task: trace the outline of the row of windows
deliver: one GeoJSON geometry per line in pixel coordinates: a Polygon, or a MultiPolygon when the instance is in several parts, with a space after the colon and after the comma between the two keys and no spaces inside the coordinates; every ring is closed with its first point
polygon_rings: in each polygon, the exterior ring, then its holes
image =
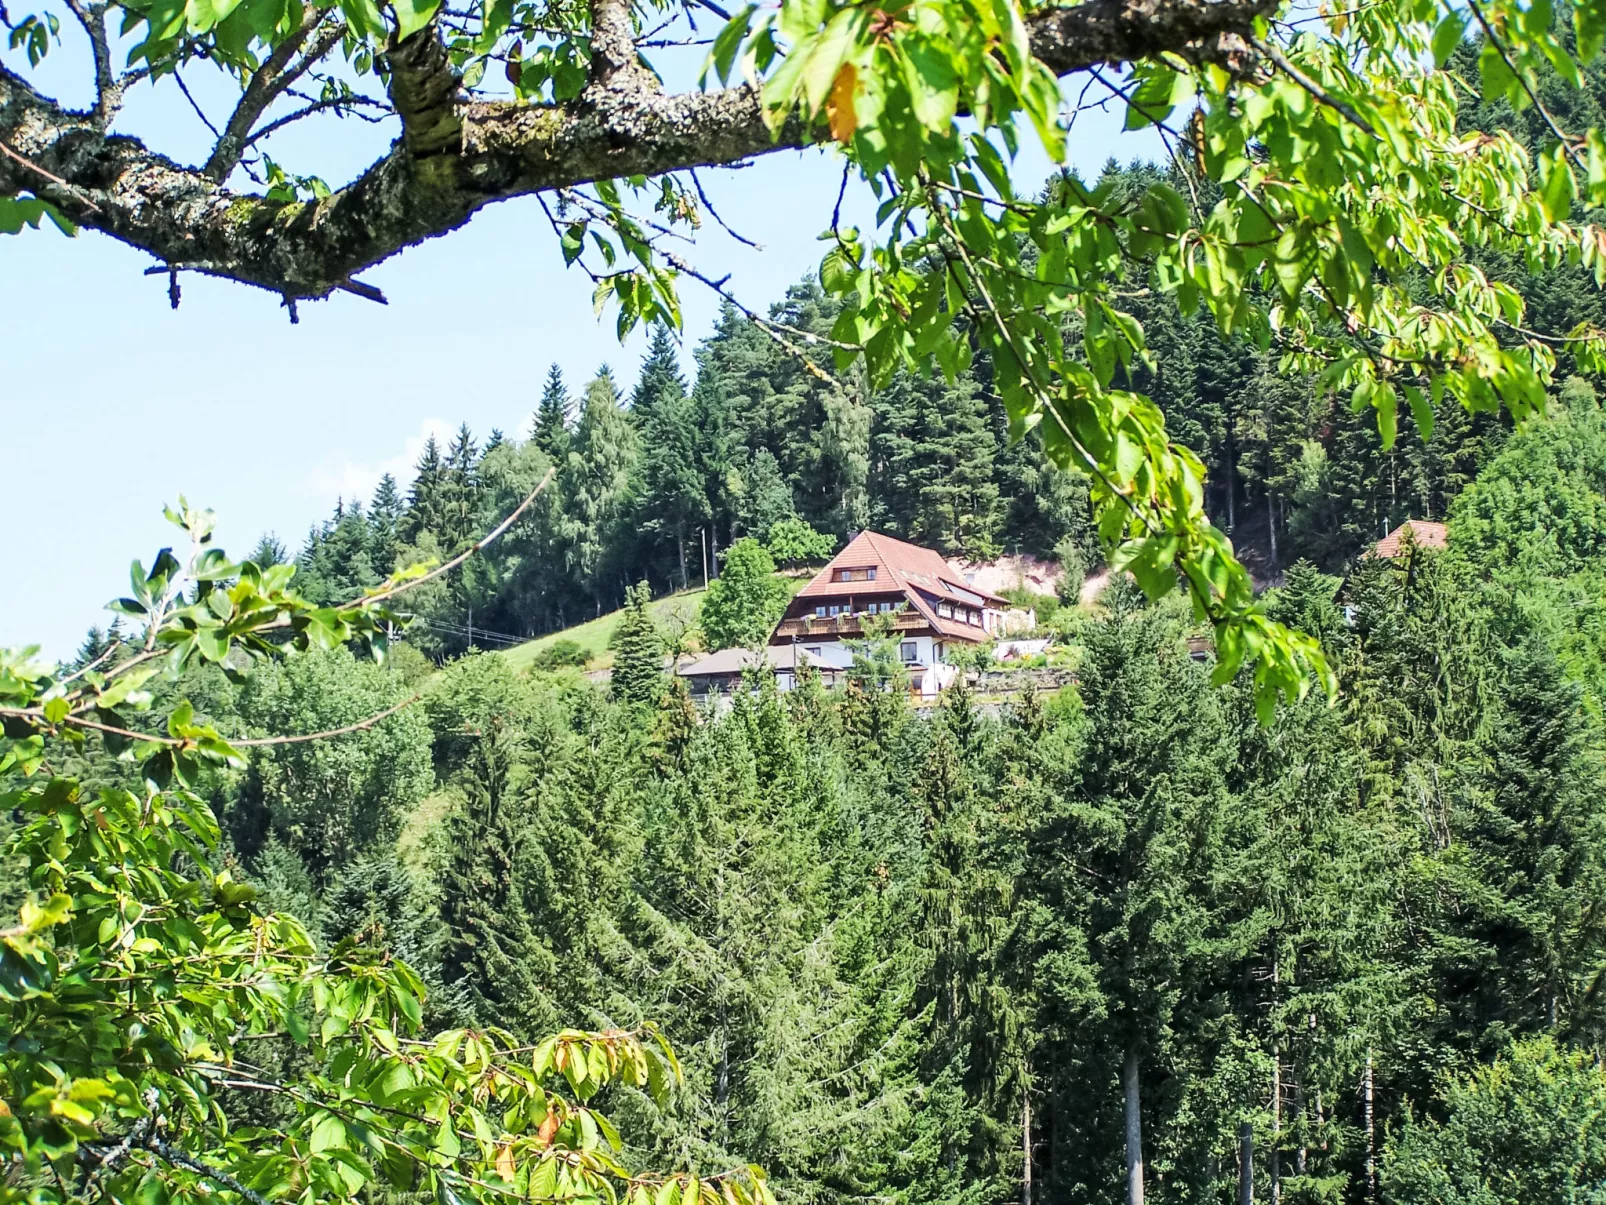
{"type": "Polygon", "coordinates": [[[941,618],[959,619],[973,626],[980,626],[982,622],[981,612],[947,603],[941,603],[938,607],[938,613],[941,618]]]}
{"type": "MultiPolygon", "coordinates": [[[[900,660],[905,663],[916,663],[918,656],[918,643],[913,641],[900,642],[899,649],[900,660]]],[[[823,650],[818,646],[805,646],[805,653],[816,659],[821,658],[823,650]]]]}
{"type": "Polygon", "coordinates": [[[834,617],[840,614],[875,613],[892,613],[902,609],[905,603],[888,601],[869,603],[856,612],[847,604],[823,604],[815,606],[813,613],[816,618],[834,617]]]}

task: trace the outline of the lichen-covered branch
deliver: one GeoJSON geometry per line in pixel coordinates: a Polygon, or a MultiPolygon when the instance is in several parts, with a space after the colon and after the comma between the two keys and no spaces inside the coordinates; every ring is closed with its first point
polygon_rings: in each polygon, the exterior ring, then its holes
{"type": "MultiPolygon", "coordinates": [[[[252,82],[209,163],[200,169],[181,166],[128,137],[107,134],[98,115],[64,108],[0,65],[0,141],[65,184],[52,184],[13,161],[0,158],[0,196],[28,189],[46,197],[74,221],[147,251],[167,264],[255,285],[289,298],[320,298],[349,285],[352,276],[418,242],[458,229],[484,204],[605,179],[731,164],[779,149],[800,147],[829,137],[794,118],[772,137],[755,88],[745,85],[709,92],[666,94],[635,56],[628,5],[615,0],[596,0],[595,17],[608,64],[576,99],[553,106],[467,99],[433,24],[390,49],[391,101],[403,130],[388,152],[351,183],[320,201],[286,202],[232,192],[223,183],[255,125],[287,71],[268,62],[252,82]]],[[[1197,57],[1221,57],[1250,34],[1253,18],[1275,7],[1266,0],[1096,0],[1076,7],[1041,11],[1030,20],[1033,53],[1058,74],[1174,51],[1197,57]]]]}

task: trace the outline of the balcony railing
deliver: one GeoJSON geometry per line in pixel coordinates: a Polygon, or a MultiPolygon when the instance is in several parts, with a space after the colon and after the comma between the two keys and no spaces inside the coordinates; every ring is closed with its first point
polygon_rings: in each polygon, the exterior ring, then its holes
{"type": "MultiPolygon", "coordinates": [[[[819,617],[811,616],[785,619],[779,624],[775,634],[775,639],[855,639],[863,637],[864,631],[860,614],[840,614],[836,616],[819,617]]],[[[918,612],[910,610],[892,613],[892,630],[896,632],[927,628],[929,622],[918,612]]]]}

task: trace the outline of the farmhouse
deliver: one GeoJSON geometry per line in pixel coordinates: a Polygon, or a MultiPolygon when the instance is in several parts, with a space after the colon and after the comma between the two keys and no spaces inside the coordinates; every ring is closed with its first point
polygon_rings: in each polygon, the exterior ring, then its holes
{"type": "Polygon", "coordinates": [[[864,616],[888,614],[913,690],[930,697],[951,682],[956,668],[945,662],[945,653],[956,646],[978,644],[992,638],[1002,625],[1007,600],[964,582],[938,552],[866,530],[858,535],[795,596],[770,639],[771,648],[799,648],[814,664],[851,665],[847,642],[864,638],[864,616]]]}

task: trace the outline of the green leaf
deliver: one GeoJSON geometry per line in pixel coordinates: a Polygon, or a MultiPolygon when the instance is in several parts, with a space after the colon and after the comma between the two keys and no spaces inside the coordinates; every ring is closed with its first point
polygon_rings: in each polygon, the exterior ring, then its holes
{"type": "Polygon", "coordinates": [[[1436,68],[1443,69],[1454,52],[1462,42],[1466,26],[1466,15],[1453,9],[1443,17],[1436,27],[1432,35],[1431,46],[1436,68]]]}
{"type": "Polygon", "coordinates": [[[398,41],[404,40],[427,26],[440,6],[438,0],[392,0],[397,22],[396,36],[398,41]]]}

